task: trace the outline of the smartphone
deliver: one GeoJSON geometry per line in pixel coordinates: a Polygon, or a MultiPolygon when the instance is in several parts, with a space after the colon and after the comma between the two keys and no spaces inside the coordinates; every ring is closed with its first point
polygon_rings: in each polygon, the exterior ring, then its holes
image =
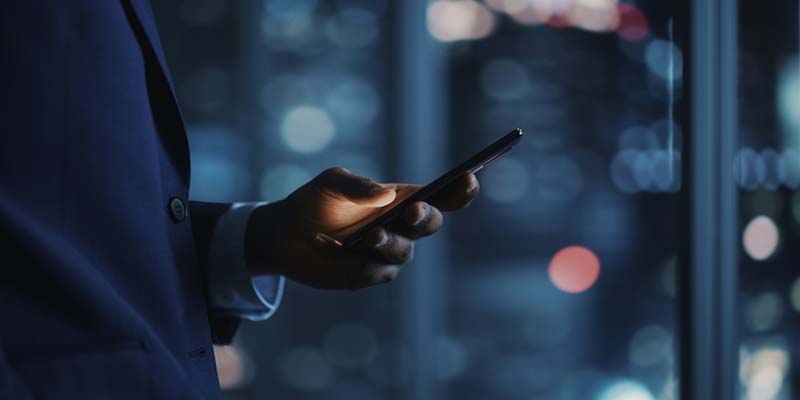
{"type": "Polygon", "coordinates": [[[518,128],[505,135],[499,139],[421,189],[400,203],[344,239],[343,246],[348,247],[355,246],[363,240],[367,233],[376,227],[385,225],[401,218],[406,208],[418,201],[424,201],[432,197],[462,176],[469,173],[476,173],[507,153],[519,142],[523,134],[522,130],[518,128]]]}

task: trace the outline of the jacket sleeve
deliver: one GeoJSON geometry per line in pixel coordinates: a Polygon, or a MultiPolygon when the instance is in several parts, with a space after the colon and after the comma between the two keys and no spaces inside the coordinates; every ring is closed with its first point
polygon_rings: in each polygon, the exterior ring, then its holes
{"type": "Polygon", "coordinates": [[[252,210],[267,203],[212,203],[191,201],[189,209],[199,260],[206,273],[207,281],[207,294],[214,344],[227,344],[231,342],[242,319],[258,321],[270,318],[278,308],[282,297],[285,278],[281,276],[251,276],[245,263],[244,252],[245,230],[252,210]]]}
{"type": "Polygon", "coordinates": [[[18,378],[16,373],[12,367],[8,363],[4,349],[0,345],[0,399],[9,399],[32,400],[33,398],[28,390],[18,378]]]}

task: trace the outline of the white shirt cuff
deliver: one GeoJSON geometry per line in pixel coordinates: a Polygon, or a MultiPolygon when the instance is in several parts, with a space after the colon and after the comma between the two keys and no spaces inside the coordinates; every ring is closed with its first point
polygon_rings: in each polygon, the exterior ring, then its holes
{"type": "Polygon", "coordinates": [[[209,300],[212,313],[233,316],[256,321],[266,320],[274,314],[281,302],[285,281],[285,277],[276,275],[251,276],[245,262],[244,244],[247,225],[251,213],[254,209],[267,203],[262,201],[253,203],[234,203],[219,219],[214,230],[210,246],[208,268],[209,300]]]}

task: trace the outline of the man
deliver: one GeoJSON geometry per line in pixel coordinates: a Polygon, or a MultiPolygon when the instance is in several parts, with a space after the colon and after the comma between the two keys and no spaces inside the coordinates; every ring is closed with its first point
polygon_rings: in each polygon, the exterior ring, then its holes
{"type": "Polygon", "coordinates": [[[409,209],[402,224],[372,231],[362,247],[352,250],[343,249],[338,241],[419,188],[411,185],[381,185],[337,167],[324,172],[282,201],[272,204],[216,204],[187,201],[190,167],[185,132],[147,0],[30,0],[5,2],[0,13],[0,70],[3,82],[0,147],[0,248],[4,257],[0,286],[0,399],[215,399],[220,397],[211,344],[230,342],[240,318],[258,320],[270,317],[282,292],[282,275],[321,289],[356,289],[392,280],[413,254],[413,241],[439,230],[443,211],[465,207],[478,192],[478,182],[470,174],[430,204],[418,203],[409,209]]]}

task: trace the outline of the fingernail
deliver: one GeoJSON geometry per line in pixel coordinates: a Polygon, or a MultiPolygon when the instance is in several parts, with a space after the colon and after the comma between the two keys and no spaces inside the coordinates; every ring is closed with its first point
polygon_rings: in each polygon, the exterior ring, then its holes
{"type": "Polygon", "coordinates": [[[471,193],[478,189],[478,183],[477,179],[473,178],[471,179],[470,180],[470,184],[467,190],[468,193],[471,193]]]}
{"type": "Polygon", "coordinates": [[[412,226],[416,226],[422,222],[425,218],[429,212],[428,208],[429,206],[422,202],[420,207],[421,209],[419,213],[415,213],[414,217],[411,223],[412,226]]]}
{"type": "Polygon", "coordinates": [[[373,236],[373,246],[378,248],[384,245],[388,242],[388,235],[386,232],[382,231],[378,231],[378,233],[374,234],[374,235],[378,235],[377,241],[375,237],[373,236]]]}

